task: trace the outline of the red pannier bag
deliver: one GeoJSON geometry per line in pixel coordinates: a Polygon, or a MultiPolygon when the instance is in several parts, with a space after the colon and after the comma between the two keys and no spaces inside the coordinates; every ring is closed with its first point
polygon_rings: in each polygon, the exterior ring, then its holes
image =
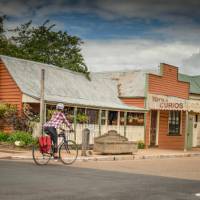
{"type": "Polygon", "coordinates": [[[50,152],[51,144],[51,137],[49,136],[40,136],[39,138],[39,142],[40,152],[43,153],[49,153],[50,152]]]}

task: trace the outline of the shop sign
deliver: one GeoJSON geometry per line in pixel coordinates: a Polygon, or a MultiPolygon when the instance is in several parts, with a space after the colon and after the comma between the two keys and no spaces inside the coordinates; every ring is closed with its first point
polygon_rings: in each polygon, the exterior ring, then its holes
{"type": "Polygon", "coordinates": [[[152,94],[148,94],[148,105],[149,109],[164,110],[187,110],[187,100],[182,99],[180,98],[168,96],[158,95],[152,94]]]}
{"type": "Polygon", "coordinates": [[[192,112],[200,113],[200,100],[188,100],[188,110],[189,112],[194,111],[192,112]]]}

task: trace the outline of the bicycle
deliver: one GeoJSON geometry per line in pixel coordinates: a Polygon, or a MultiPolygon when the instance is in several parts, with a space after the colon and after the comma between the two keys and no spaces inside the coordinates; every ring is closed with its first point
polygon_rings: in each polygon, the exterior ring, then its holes
{"type": "MultiPolygon", "coordinates": [[[[68,134],[67,135],[64,133],[70,133],[72,131],[67,131],[63,129],[61,129],[61,131],[58,135],[58,137],[61,137],[62,139],[58,146],[59,158],[63,164],[69,165],[75,162],[77,158],[78,154],[78,147],[75,141],[71,140],[68,139],[68,134]]],[[[46,165],[53,156],[54,149],[54,145],[52,143],[51,145],[50,152],[48,153],[42,153],[40,150],[39,144],[35,144],[34,146],[33,144],[32,154],[34,162],[38,165],[46,165]]]]}

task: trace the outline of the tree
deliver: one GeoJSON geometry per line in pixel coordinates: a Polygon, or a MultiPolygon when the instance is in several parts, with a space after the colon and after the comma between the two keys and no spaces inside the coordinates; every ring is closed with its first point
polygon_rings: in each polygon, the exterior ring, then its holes
{"type": "Polygon", "coordinates": [[[14,33],[12,37],[5,39],[4,35],[3,22],[4,18],[2,16],[0,19],[0,34],[2,39],[0,49],[0,54],[17,57],[19,58],[31,60],[55,65],[60,67],[65,68],[78,72],[85,73],[89,78],[89,73],[83,57],[81,53],[81,49],[80,47],[83,42],[78,37],[69,35],[67,32],[59,31],[54,31],[55,24],[50,24],[49,20],[45,21],[41,26],[36,27],[32,26],[32,21],[25,23],[10,31],[14,33]]]}
{"type": "Polygon", "coordinates": [[[4,31],[3,21],[5,18],[5,16],[0,16],[0,35],[1,37],[4,31]]]}

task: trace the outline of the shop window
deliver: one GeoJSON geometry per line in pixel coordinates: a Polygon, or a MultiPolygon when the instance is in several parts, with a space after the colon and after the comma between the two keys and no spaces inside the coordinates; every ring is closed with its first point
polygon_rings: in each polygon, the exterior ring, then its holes
{"type": "Polygon", "coordinates": [[[88,118],[88,123],[91,124],[98,124],[98,119],[99,111],[94,109],[87,109],[86,112],[86,114],[88,118]]]}
{"type": "Polygon", "coordinates": [[[180,111],[170,111],[169,114],[169,135],[180,135],[180,124],[181,120],[180,118],[181,114],[180,116],[180,111]]]}
{"type": "Polygon", "coordinates": [[[117,118],[118,112],[116,111],[109,111],[108,116],[108,125],[117,125],[117,118]]]}
{"type": "Polygon", "coordinates": [[[195,122],[198,122],[198,115],[195,115],[195,122]]]}
{"type": "Polygon", "coordinates": [[[127,115],[127,125],[142,126],[144,125],[144,114],[142,113],[132,113],[128,112],[127,115]]]}
{"type": "Polygon", "coordinates": [[[77,114],[85,114],[86,110],[85,108],[77,108],[77,114]]]}

